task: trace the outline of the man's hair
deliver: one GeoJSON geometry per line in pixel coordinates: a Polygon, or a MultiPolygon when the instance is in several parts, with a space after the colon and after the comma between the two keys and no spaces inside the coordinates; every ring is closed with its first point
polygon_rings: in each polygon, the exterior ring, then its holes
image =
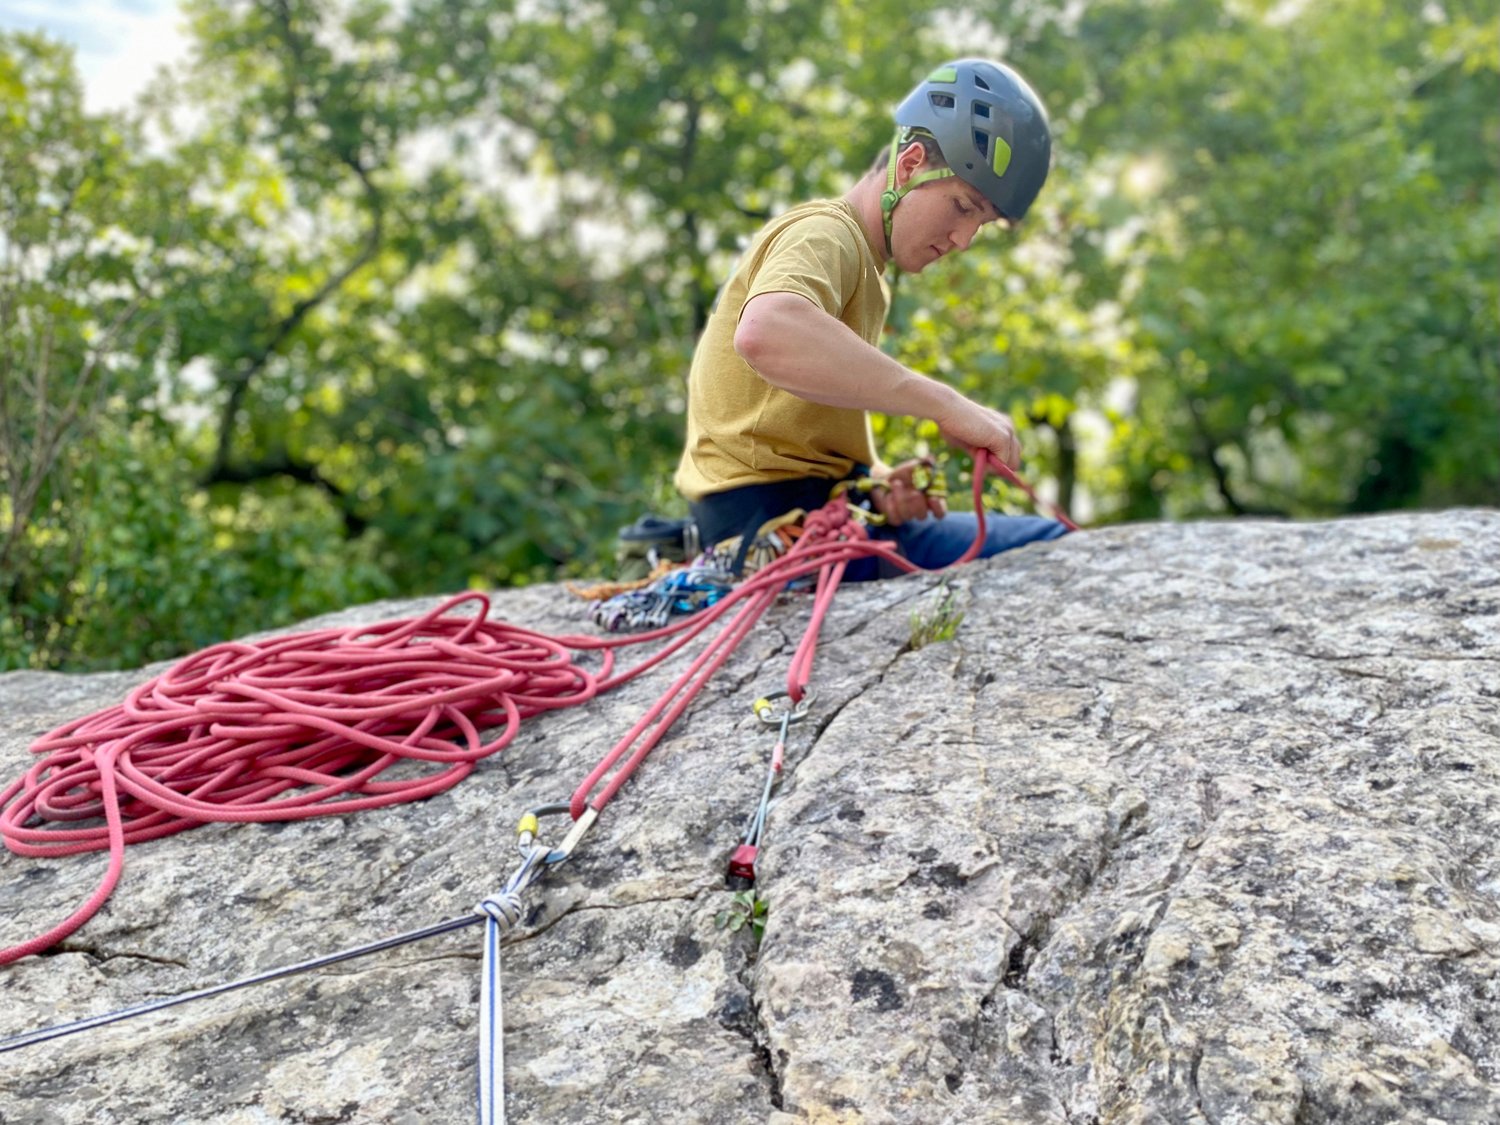
{"type": "MultiPolygon", "coordinates": [[[[904,132],[897,145],[898,151],[903,150],[914,140],[922,144],[924,155],[924,160],[927,166],[934,169],[944,168],[948,166],[936,140],[930,135],[919,130],[910,130],[904,132]]],[[[882,176],[886,173],[890,158],[890,147],[888,143],[877,154],[866,173],[879,172],[882,176]]]]}

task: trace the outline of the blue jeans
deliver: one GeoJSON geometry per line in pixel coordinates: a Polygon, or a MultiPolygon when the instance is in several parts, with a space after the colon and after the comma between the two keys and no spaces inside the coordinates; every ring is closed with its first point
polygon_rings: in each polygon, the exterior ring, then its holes
{"type": "MultiPolygon", "coordinates": [[[[972,544],[977,533],[977,517],[971,512],[957,512],[940,519],[930,516],[918,521],[909,521],[898,527],[876,528],[872,533],[875,538],[896,541],[905,557],[914,564],[927,569],[936,569],[950,564],[962,556],[972,544]]],[[[986,532],[984,544],[978,557],[987,558],[1028,543],[1056,539],[1067,533],[1067,528],[1055,520],[1034,516],[1001,516],[990,513],[986,515],[986,532]]],[[[862,559],[851,564],[846,573],[845,581],[867,581],[881,577],[876,559],[862,559]]]]}

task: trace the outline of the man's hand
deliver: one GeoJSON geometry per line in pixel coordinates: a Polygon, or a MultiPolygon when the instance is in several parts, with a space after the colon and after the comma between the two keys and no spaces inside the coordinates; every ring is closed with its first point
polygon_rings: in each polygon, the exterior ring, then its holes
{"type": "Polygon", "coordinates": [[[988,450],[1013,471],[1019,469],[1021,460],[1021,447],[1012,421],[1008,415],[965,399],[961,399],[962,409],[947,417],[934,419],[939,426],[942,437],[951,445],[972,452],[988,450]]]}
{"type": "Polygon", "coordinates": [[[915,475],[920,470],[926,473],[930,479],[934,470],[930,461],[912,460],[884,470],[877,468],[873,475],[884,487],[877,487],[872,495],[873,505],[890,526],[899,526],[908,521],[923,519],[930,515],[940,519],[946,515],[946,501],[943,496],[922,491],[915,482],[915,475]]]}

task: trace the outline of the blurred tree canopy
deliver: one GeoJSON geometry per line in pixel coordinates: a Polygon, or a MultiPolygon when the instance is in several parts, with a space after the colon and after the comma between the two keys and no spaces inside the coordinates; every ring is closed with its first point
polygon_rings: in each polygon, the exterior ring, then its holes
{"type": "MultiPolygon", "coordinates": [[[[194,51],[127,114],[87,113],[70,49],[39,35],[0,34],[0,669],[130,666],[367,598],[529,581],[603,566],[617,528],[648,508],[670,511],[686,365],[719,281],[764,218],[807,196],[842,193],[889,139],[890,109],[937,60],[962,55],[1001,56],[1032,79],[1053,116],[1056,165],[1033,219],[920,276],[893,277],[891,352],[1014,415],[1027,432],[1031,476],[1095,522],[1253,513],[1296,517],[1500,502],[1500,168],[1500,46],[1479,0],[1392,7],[1370,0],[1091,0],[1087,5],[797,0],[183,0],[194,51]]],[[[929,427],[878,419],[890,457],[933,441],[929,427]]]]}

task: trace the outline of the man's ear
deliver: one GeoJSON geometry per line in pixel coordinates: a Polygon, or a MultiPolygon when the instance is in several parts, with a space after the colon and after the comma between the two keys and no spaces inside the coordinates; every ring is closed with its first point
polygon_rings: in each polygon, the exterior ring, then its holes
{"type": "Polygon", "coordinates": [[[896,182],[898,186],[904,187],[914,174],[924,166],[926,156],[924,148],[920,141],[914,140],[898,153],[896,164],[896,182]]]}

